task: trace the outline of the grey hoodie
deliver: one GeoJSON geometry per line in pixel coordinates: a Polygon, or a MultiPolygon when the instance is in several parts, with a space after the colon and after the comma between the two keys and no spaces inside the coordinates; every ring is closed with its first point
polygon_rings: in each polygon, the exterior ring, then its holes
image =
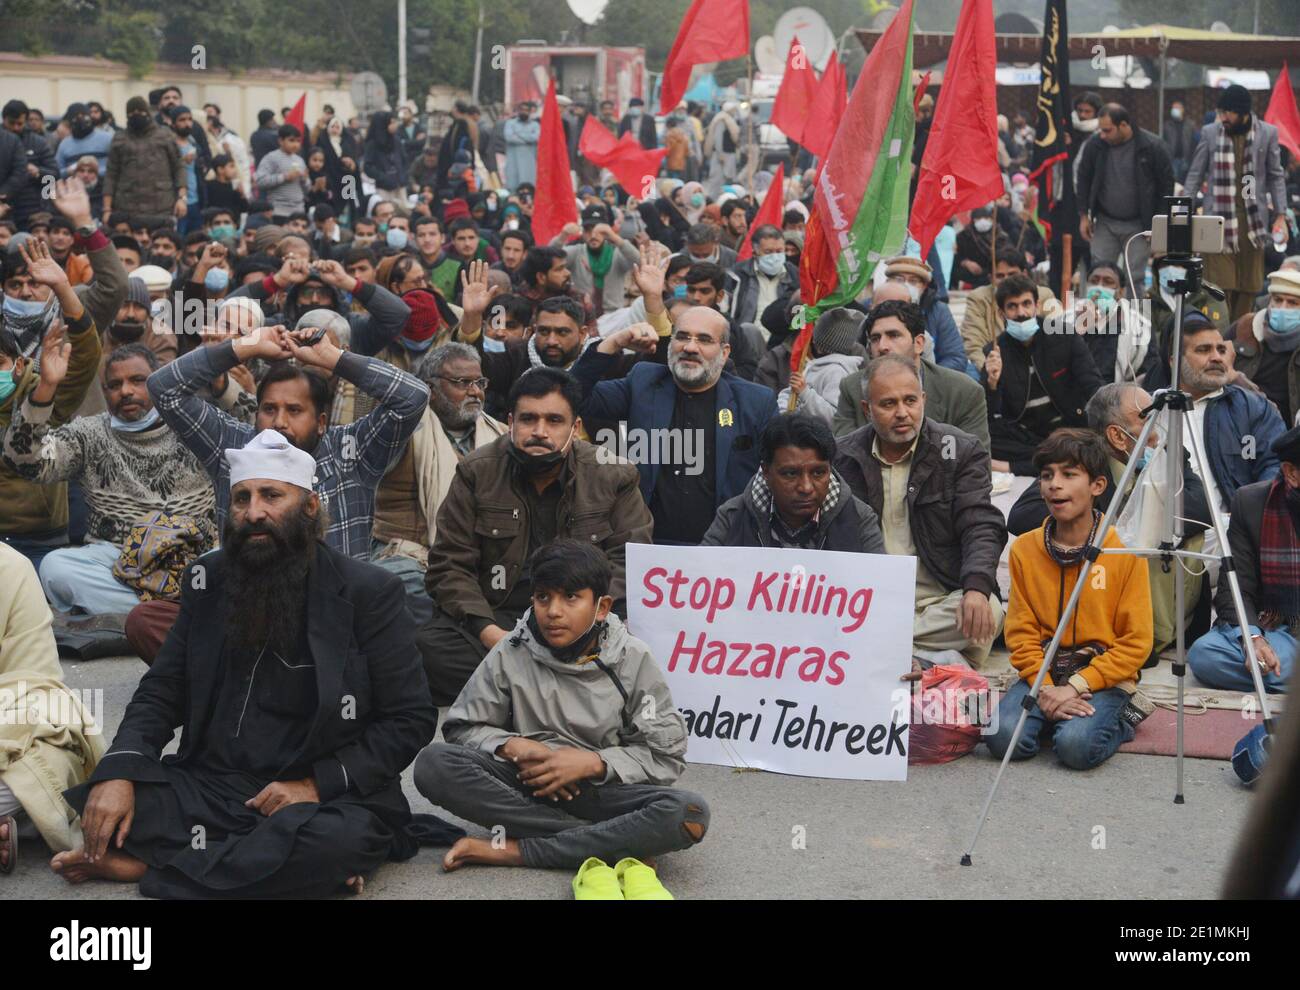
{"type": "Polygon", "coordinates": [[[446,715],[443,731],[447,742],[493,753],[512,736],[522,736],[555,748],[572,747],[599,753],[608,768],[603,783],[670,785],[682,774],[687,743],[685,721],[673,702],[662,673],[645,644],[631,635],[616,615],[610,614],[599,658],[609,674],[594,663],[566,663],[558,660],[528,630],[526,612],[512,631],[489,652],[446,715]],[[610,674],[618,679],[627,700],[615,685],[610,674]]]}

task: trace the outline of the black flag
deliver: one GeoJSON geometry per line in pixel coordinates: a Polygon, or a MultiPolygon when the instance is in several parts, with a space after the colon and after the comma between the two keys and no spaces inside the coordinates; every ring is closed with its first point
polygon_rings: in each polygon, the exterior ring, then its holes
{"type": "Polygon", "coordinates": [[[1040,64],[1041,76],[1037,101],[1036,133],[1029,178],[1037,188],[1037,200],[1032,218],[1047,244],[1058,242],[1062,233],[1067,232],[1060,221],[1072,215],[1074,194],[1071,170],[1069,166],[1070,104],[1068,33],[1065,0],[1047,0],[1040,64]]]}

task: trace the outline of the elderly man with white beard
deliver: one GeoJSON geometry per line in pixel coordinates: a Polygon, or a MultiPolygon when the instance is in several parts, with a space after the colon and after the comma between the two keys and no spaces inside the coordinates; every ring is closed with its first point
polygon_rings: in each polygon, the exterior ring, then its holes
{"type": "Polygon", "coordinates": [[[458,463],[476,448],[489,444],[507,431],[505,425],[483,412],[487,380],[483,375],[479,352],[464,343],[448,343],[425,354],[413,369],[413,374],[429,387],[429,405],[400,459],[390,468],[376,492],[371,561],[402,578],[409,608],[420,625],[432,617],[432,602],[424,588],[428,554],[437,534],[436,515],[451,485],[458,463]]]}
{"type": "Polygon", "coordinates": [[[624,347],[649,353],[658,343],[658,336],[648,324],[638,324],[613,334],[585,352],[570,370],[582,385],[584,393],[583,420],[623,421],[630,441],[638,437],[666,436],[674,439],[666,448],[681,451],[703,450],[703,458],[689,463],[659,463],[660,457],[638,465],[641,492],[655,520],[655,543],[698,546],[721,504],[744,491],[759,468],[759,436],[777,410],[775,393],[769,388],[743,380],[722,370],[731,351],[728,320],[720,312],[696,305],[679,316],[668,350],[666,366],[646,361],[634,365],[625,378],[601,381],[607,367],[619,360],[624,347]]]}

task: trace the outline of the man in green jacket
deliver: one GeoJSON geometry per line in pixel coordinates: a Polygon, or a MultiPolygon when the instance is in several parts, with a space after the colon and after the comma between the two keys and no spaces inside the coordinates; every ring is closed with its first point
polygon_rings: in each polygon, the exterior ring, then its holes
{"type": "MultiPolygon", "coordinates": [[[[923,383],[927,415],[938,422],[946,423],[974,436],[986,452],[991,448],[984,390],[967,374],[940,366],[922,356],[925,348],[925,319],[920,307],[914,303],[892,300],[879,303],[871,309],[863,325],[863,331],[872,361],[890,353],[913,362],[923,383]]],[[[832,423],[833,433],[840,438],[868,424],[866,395],[863,386],[865,369],[846,376],[841,382],[839,399],[832,423]]]]}

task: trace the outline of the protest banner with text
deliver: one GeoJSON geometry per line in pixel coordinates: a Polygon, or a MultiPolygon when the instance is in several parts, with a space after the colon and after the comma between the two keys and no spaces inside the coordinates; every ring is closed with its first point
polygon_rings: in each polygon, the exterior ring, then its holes
{"type": "Polygon", "coordinates": [[[910,670],[916,559],[910,557],[762,548],[675,547],[634,544],[627,546],[628,619],[631,633],[646,642],[665,673],[674,699],[689,725],[688,761],[829,778],[905,780],[909,704],[899,704],[899,677],[910,670]]]}

